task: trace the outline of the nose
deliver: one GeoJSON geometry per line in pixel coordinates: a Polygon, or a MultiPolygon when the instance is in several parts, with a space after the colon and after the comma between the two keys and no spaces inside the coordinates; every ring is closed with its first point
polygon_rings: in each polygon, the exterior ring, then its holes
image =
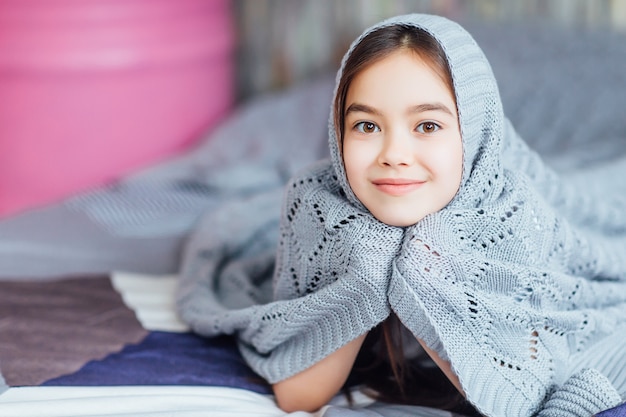
{"type": "Polygon", "coordinates": [[[390,167],[397,166],[407,166],[412,164],[414,160],[414,153],[412,147],[411,136],[402,132],[387,132],[383,141],[382,147],[381,147],[378,159],[379,164],[390,167]]]}

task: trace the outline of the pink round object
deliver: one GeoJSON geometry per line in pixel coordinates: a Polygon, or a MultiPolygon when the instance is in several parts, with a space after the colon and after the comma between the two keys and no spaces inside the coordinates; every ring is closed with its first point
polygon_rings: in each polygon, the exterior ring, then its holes
{"type": "Polygon", "coordinates": [[[56,201],[86,189],[113,181],[137,169],[182,151],[227,114],[233,104],[233,58],[234,37],[229,0],[1,0],[0,5],[0,217],[56,201]]]}

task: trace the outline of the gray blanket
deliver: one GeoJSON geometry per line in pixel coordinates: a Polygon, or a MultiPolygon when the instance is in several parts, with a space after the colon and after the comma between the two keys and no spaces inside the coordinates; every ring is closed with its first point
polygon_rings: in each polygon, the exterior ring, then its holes
{"type": "MultiPolygon", "coordinates": [[[[405,230],[384,225],[363,208],[348,186],[333,125],[330,130],[331,159],[302,170],[286,187],[279,236],[276,240],[276,194],[207,215],[191,242],[182,267],[178,306],[182,317],[201,335],[236,333],[248,364],[271,383],[280,381],[305,369],[384,320],[391,307],[410,332],[450,361],[468,399],[486,415],[530,415],[544,407],[540,415],[583,416],[619,403],[626,386],[623,357],[599,348],[620,351],[625,322],[624,280],[626,276],[623,185],[612,180],[626,173],[626,157],[595,172],[586,163],[577,180],[566,174],[562,181],[532,153],[504,120],[496,84],[489,67],[473,40],[451,21],[426,15],[407,15],[380,25],[400,23],[425,28],[443,45],[452,74],[463,140],[464,169],[460,188],[452,202],[405,230]],[[267,297],[267,285],[274,282],[274,297],[267,297]],[[277,266],[272,279],[274,252],[277,266]]],[[[534,126],[533,137],[545,138],[552,129],[551,120],[534,126]]],[[[579,164],[579,157],[570,151],[561,160],[579,164]]],[[[399,173],[374,171],[381,176],[399,173]]]]}

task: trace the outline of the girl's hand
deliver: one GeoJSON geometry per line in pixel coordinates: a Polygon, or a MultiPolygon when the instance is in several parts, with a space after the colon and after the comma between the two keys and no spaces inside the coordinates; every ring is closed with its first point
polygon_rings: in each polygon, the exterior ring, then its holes
{"type": "Polygon", "coordinates": [[[300,373],[273,385],[276,402],[281,409],[287,412],[303,411],[314,412],[326,404],[339,391],[346,381],[366,335],[365,334],[350,342],[314,365],[300,373]]]}

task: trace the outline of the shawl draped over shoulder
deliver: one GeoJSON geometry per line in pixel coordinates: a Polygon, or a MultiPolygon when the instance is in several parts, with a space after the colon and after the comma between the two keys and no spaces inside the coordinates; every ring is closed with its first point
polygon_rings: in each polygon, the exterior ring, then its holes
{"type": "Polygon", "coordinates": [[[463,177],[458,193],[446,207],[408,228],[391,227],[376,220],[355,197],[347,182],[331,113],[329,132],[330,158],[307,168],[290,180],[284,192],[268,192],[215,211],[203,221],[185,253],[177,302],[181,317],[202,335],[235,334],[245,360],[272,384],[302,371],[350,341],[373,328],[394,311],[406,328],[450,362],[469,400],[486,416],[587,416],[620,403],[626,396],[626,201],[621,195],[599,192],[615,179],[596,169],[583,186],[559,177],[527,146],[504,116],[497,84],[486,57],[470,35],[457,24],[441,17],[420,14],[395,17],[366,30],[353,44],[346,57],[368,32],[383,26],[401,24],[423,28],[439,42],[445,52],[453,80],[464,151],[463,177]]]}

